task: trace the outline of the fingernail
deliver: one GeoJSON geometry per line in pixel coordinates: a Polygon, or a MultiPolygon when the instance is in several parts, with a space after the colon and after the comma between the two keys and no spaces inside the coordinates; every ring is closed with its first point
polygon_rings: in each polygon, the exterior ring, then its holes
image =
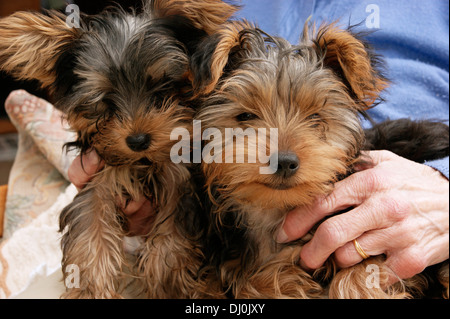
{"type": "Polygon", "coordinates": [[[288,237],[284,230],[283,229],[282,227],[278,232],[277,236],[276,237],[276,241],[279,243],[284,243],[288,241],[288,237]]]}

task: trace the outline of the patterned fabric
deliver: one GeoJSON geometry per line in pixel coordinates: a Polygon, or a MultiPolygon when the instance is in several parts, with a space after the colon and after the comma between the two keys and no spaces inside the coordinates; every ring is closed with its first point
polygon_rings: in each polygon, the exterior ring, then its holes
{"type": "Polygon", "coordinates": [[[4,232],[3,236],[0,240],[0,298],[12,297],[27,287],[38,274],[45,275],[60,266],[61,254],[59,245],[58,220],[58,214],[62,207],[69,203],[76,193],[75,188],[68,183],[67,170],[76,154],[66,152],[63,148],[64,143],[73,140],[74,136],[63,119],[60,112],[49,103],[30,94],[23,90],[19,90],[11,93],[5,103],[5,108],[12,122],[17,128],[19,135],[19,141],[18,152],[10,174],[6,206],[4,232]]]}

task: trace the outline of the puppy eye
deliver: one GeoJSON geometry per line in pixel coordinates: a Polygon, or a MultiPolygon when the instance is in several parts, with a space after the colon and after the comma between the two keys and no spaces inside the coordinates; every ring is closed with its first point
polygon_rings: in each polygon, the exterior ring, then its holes
{"type": "Polygon", "coordinates": [[[239,122],[243,122],[253,120],[258,118],[258,116],[252,113],[244,112],[246,113],[239,114],[236,118],[239,122]]]}
{"type": "Polygon", "coordinates": [[[307,120],[312,120],[312,121],[316,120],[320,120],[321,118],[321,116],[317,113],[315,113],[307,117],[307,120]]]}

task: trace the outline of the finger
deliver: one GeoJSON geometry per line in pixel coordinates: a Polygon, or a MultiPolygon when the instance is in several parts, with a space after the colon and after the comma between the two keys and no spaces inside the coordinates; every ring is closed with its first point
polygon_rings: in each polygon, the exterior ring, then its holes
{"type": "Polygon", "coordinates": [[[336,183],[333,192],[327,196],[319,199],[310,207],[299,207],[288,213],[286,217],[283,225],[276,235],[276,240],[281,243],[288,242],[299,238],[303,236],[319,221],[325,217],[337,212],[353,206],[357,206],[364,202],[367,198],[371,194],[378,189],[381,182],[378,177],[371,170],[356,173],[343,180],[336,183]]]}
{"type": "Polygon", "coordinates": [[[301,257],[303,264],[309,268],[314,269],[320,267],[331,254],[338,249],[354,239],[359,237],[364,233],[371,230],[385,228],[390,226],[406,217],[407,213],[407,205],[402,205],[400,201],[385,199],[382,200],[375,198],[372,200],[367,201],[361,205],[350,211],[330,218],[323,222],[318,228],[312,239],[302,248],[301,257]]]}
{"type": "Polygon", "coordinates": [[[385,161],[391,160],[398,156],[395,154],[389,151],[383,150],[377,150],[375,151],[362,151],[361,154],[364,159],[368,161],[373,165],[375,166],[385,161]]]}
{"type": "MultiPolygon", "coordinates": [[[[384,233],[388,232],[384,230],[368,231],[356,239],[357,241],[365,253],[370,256],[375,256],[380,255],[386,253],[389,247],[389,237],[384,233]]],[[[334,258],[339,268],[347,268],[361,262],[364,258],[358,253],[352,240],[336,250],[334,253],[334,258]]]]}
{"type": "Polygon", "coordinates": [[[95,173],[103,168],[104,162],[100,159],[94,149],[84,155],[80,155],[76,157],[69,168],[68,173],[69,180],[75,185],[78,190],[82,189],[90,180],[95,173]]]}
{"type": "Polygon", "coordinates": [[[295,209],[288,213],[286,217],[283,225],[276,235],[276,241],[280,243],[288,242],[302,237],[318,222],[324,217],[320,213],[319,208],[320,204],[317,203],[311,207],[299,207],[295,209]]]}
{"type": "Polygon", "coordinates": [[[400,279],[405,279],[410,278],[417,274],[421,273],[427,266],[427,262],[422,253],[410,248],[411,249],[405,249],[397,252],[388,257],[385,263],[386,267],[390,270],[389,273],[389,284],[395,283],[400,279]]]}

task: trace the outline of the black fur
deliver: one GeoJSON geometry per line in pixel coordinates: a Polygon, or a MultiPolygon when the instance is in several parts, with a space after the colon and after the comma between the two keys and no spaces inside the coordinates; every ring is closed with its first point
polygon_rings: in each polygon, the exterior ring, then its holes
{"type": "Polygon", "coordinates": [[[366,142],[363,149],[370,150],[388,150],[398,155],[419,163],[438,159],[449,156],[449,127],[442,122],[426,120],[420,121],[414,121],[407,119],[400,119],[398,120],[388,120],[375,125],[370,129],[365,130],[366,142]]]}

